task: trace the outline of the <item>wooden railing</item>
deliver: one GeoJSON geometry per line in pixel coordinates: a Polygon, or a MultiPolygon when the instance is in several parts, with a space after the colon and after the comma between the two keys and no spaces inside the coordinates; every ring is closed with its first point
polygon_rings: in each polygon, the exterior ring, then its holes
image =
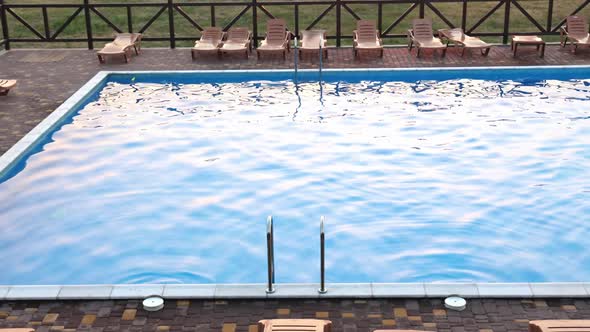
{"type": "Polygon", "coordinates": [[[510,35],[517,34],[557,35],[567,16],[578,13],[589,5],[590,0],[583,0],[567,13],[561,13],[558,17],[554,12],[554,0],[536,0],[536,3],[542,3],[547,16],[540,19],[526,9],[527,0],[306,0],[284,1],[258,0],[234,1],[230,0],[217,2],[199,1],[177,3],[173,0],[164,0],[158,3],[111,3],[105,4],[93,3],[89,0],[80,0],[80,4],[7,4],[4,0],[0,0],[0,18],[5,48],[10,49],[12,44],[25,43],[86,42],[89,49],[93,49],[95,42],[107,41],[111,38],[100,37],[93,33],[93,21],[97,20],[109,26],[113,32],[135,32],[146,33],[158,19],[167,20],[166,31],[158,30],[161,35],[157,37],[147,33],[143,40],[166,42],[174,49],[179,41],[195,40],[204,27],[218,25],[219,12],[231,7],[239,10],[236,15],[223,25],[223,29],[227,30],[242,19],[248,21],[256,43],[263,35],[264,27],[259,27],[268,18],[276,18],[272,11],[279,6],[290,7],[290,30],[296,34],[305,29],[320,28],[329,28],[332,32],[327,37],[335,42],[336,46],[341,46],[344,40],[352,39],[351,29],[343,29],[343,18],[358,20],[367,12],[360,13],[353,8],[359,5],[372,7],[371,17],[375,18],[383,39],[404,38],[405,34],[395,30],[400,30],[402,22],[410,18],[430,16],[451,28],[458,27],[463,28],[467,33],[478,36],[501,37],[503,43],[507,43],[510,35]],[[62,37],[63,32],[79,17],[84,21],[85,30],[82,37],[62,37]],[[54,29],[50,28],[51,17],[48,11],[53,9],[70,10],[71,13],[60,26],[54,29]],[[308,6],[321,6],[323,10],[315,14],[311,23],[303,25],[300,10],[308,6]],[[124,9],[126,13],[126,24],[115,24],[104,11],[114,8],[124,9]],[[134,26],[134,15],[139,11],[149,9],[155,12],[148,21],[140,26],[134,26]],[[532,28],[530,31],[517,31],[511,24],[511,16],[516,14],[532,28]],[[189,14],[190,7],[208,8],[208,20],[199,20],[189,14]],[[176,33],[179,20],[183,20],[195,29],[189,36],[180,36],[176,33]],[[43,22],[29,22],[17,12],[26,10],[39,12],[43,22]],[[486,22],[493,16],[498,20],[498,15],[502,15],[502,24],[492,31],[485,31],[486,22]],[[454,14],[452,19],[439,8],[451,2],[460,9],[454,14]],[[402,7],[401,14],[394,17],[384,14],[384,7],[393,5],[402,7]],[[11,37],[11,29],[17,25],[28,32],[32,37],[11,37]],[[474,13],[469,10],[482,3],[488,3],[488,9],[474,13]],[[335,20],[326,27],[326,16],[335,14],[335,20]]]}

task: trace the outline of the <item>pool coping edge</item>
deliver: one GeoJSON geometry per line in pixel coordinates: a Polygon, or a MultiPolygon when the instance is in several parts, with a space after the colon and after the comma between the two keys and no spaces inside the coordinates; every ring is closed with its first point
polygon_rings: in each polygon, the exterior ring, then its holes
{"type": "Polygon", "coordinates": [[[104,285],[24,285],[0,286],[0,301],[21,300],[103,300],[142,299],[152,296],[159,296],[165,299],[317,299],[344,298],[442,298],[453,295],[471,298],[590,298],[590,282],[548,282],[546,283],[331,283],[326,285],[327,293],[323,294],[318,293],[319,284],[311,283],[274,284],[275,292],[270,294],[266,292],[267,284],[126,284],[104,285]]]}

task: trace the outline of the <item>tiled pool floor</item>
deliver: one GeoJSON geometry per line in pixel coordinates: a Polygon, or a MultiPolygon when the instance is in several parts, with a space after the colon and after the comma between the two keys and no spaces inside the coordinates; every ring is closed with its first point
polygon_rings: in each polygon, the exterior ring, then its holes
{"type": "Polygon", "coordinates": [[[254,332],[257,321],[264,318],[319,318],[332,320],[335,332],[357,332],[372,331],[379,328],[410,329],[444,332],[526,332],[528,320],[545,319],[590,319],[590,299],[555,299],[469,300],[467,309],[462,312],[445,310],[440,299],[408,300],[337,300],[221,301],[167,301],[165,309],[159,312],[149,313],[141,309],[139,301],[100,301],[0,302],[0,328],[11,327],[32,327],[39,331],[185,331],[254,332]]]}

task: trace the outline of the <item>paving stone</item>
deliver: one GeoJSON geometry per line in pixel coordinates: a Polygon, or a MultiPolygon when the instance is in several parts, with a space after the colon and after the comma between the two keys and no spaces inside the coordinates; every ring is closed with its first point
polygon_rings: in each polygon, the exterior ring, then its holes
{"type": "Polygon", "coordinates": [[[403,318],[407,317],[407,310],[404,308],[394,308],[394,316],[397,318],[403,318]]]}
{"type": "Polygon", "coordinates": [[[52,324],[56,321],[59,316],[59,314],[55,313],[52,313],[45,315],[44,320],[43,318],[42,322],[44,325],[48,325],[52,324]]]}
{"type": "Polygon", "coordinates": [[[382,325],[385,327],[395,326],[396,325],[396,321],[392,319],[386,319],[382,320],[382,325]]]}
{"type": "Polygon", "coordinates": [[[237,324],[233,323],[225,323],[227,324],[223,324],[222,331],[223,332],[235,332],[236,330],[237,324]]]}
{"type": "Polygon", "coordinates": [[[329,318],[329,312],[323,311],[319,312],[316,312],[316,318],[321,319],[325,319],[329,318]]]}
{"type": "Polygon", "coordinates": [[[137,311],[136,309],[125,309],[121,318],[124,321],[130,321],[134,320],[136,315],[137,311]]]}

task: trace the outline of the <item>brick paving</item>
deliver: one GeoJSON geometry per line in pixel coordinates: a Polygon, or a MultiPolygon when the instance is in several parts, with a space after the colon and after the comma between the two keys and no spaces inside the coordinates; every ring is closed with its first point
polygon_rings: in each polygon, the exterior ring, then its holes
{"type": "MultiPolygon", "coordinates": [[[[371,331],[378,328],[406,328],[446,332],[526,332],[528,319],[590,319],[590,300],[586,299],[479,299],[469,300],[468,309],[460,313],[446,310],[439,299],[403,300],[392,299],[372,300],[284,300],[260,301],[246,300],[224,301],[167,301],[165,310],[154,313],[142,311],[139,301],[0,301],[0,327],[32,327],[39,331],[187,331],[254,332],[258,320],[265,318],[319,318],[333,320],[334,331],[353,332],[371,331]]],[[[248,60],[236,58],[229,60],[203,59],[193,62],[187,49],[145,49],[140,56],[133,58],[129,65],[114,60],[104,65],[99,65],[94,52],[85,50],[16,50],[0,55],[0,77],[19,79],[19,85],[8,97],[0,98],[0,154],[4,152],[100,70],[176,70],[199,69],[259,69],[292,68],[292,59],[271,58],[258,61],[252,55],[248,60]]],[[[509,47],[495,47],[486,59],[476,54],[462,58],[452,49],[444,59],[429,54],[418,60],[403,48],[386,48],[383,59],[358,61],[353,59],[352,49],[332,49],[324,64],[327,68],[467,66],[547,65],[590,64],[590,51],[582,51],[577,56],[552,44],[547,49],[545,59],[538,58],[533,49],[523,51],[519,58],[512,58],[509,47]]],[[[317,68],[317,61],[303,61],[301,68],[317,68]]]]}
{"type": "Polygon", "coordinates": [[[271,300],[265,301],[243,300],[226,301],[182,300],[167,300],[164,309],[158,312],[147,312],[142,309],[140,301],[86,301],[0,302],[0,328],[17,327],[30,327],[38,331],[90,331],[94,332],[123,331],[182,331],[255,332],[257,320],[272,318],[315,318],[332,320],[334,332],[361,332],[379,329],[410,329],[445,332],[527,332],[528,320],[547,319],[590,319],[590,299],[469,299],[467,309],[461,313],[445,309],[440,299],[387,299],[353,300],[345,299],[341,300],[271,300]]]}
{"type": "MultiPolygon", "coordinates": [[[[179,70],[202,69],[258,69],[293,68],[293,60],[290,55],[286,62],[281,57],[257,59],[253,53],[248,60],[237,57],[221,60],[214,58],[191,60],[190,51],[186,49],[145,49],[140,56],[134,57],[128,65],[115,58],[104,65],[99,65],[94,50],[12,50],[0,56],[0,78],[19,79],[19,85],[6,97],[0,97],[0,155],[6,151],[96,73],[101,70],[179,70]]],[[[513,59],[509,47],[494,47],[487,58],[476,54],[459,57],[457,50],[450,50],[444,59],[427,53],[419,60],[405,48],[386,48],[383,59],[374,59],[354,60],[351,48],[329,49],[329,58],[325,60],[325,68],[404,67],[461,66],[481,66],[590,64],[590,50],[581,50],[578,55],[572,54],[569,48],[563,49],[556,45],[549,45],[544,58],[538,58],[534,48],[523,48],[518,57],[513,59]]],[[[301,61],[301,68],[317,68],[318,59],[301,61]]]]}

